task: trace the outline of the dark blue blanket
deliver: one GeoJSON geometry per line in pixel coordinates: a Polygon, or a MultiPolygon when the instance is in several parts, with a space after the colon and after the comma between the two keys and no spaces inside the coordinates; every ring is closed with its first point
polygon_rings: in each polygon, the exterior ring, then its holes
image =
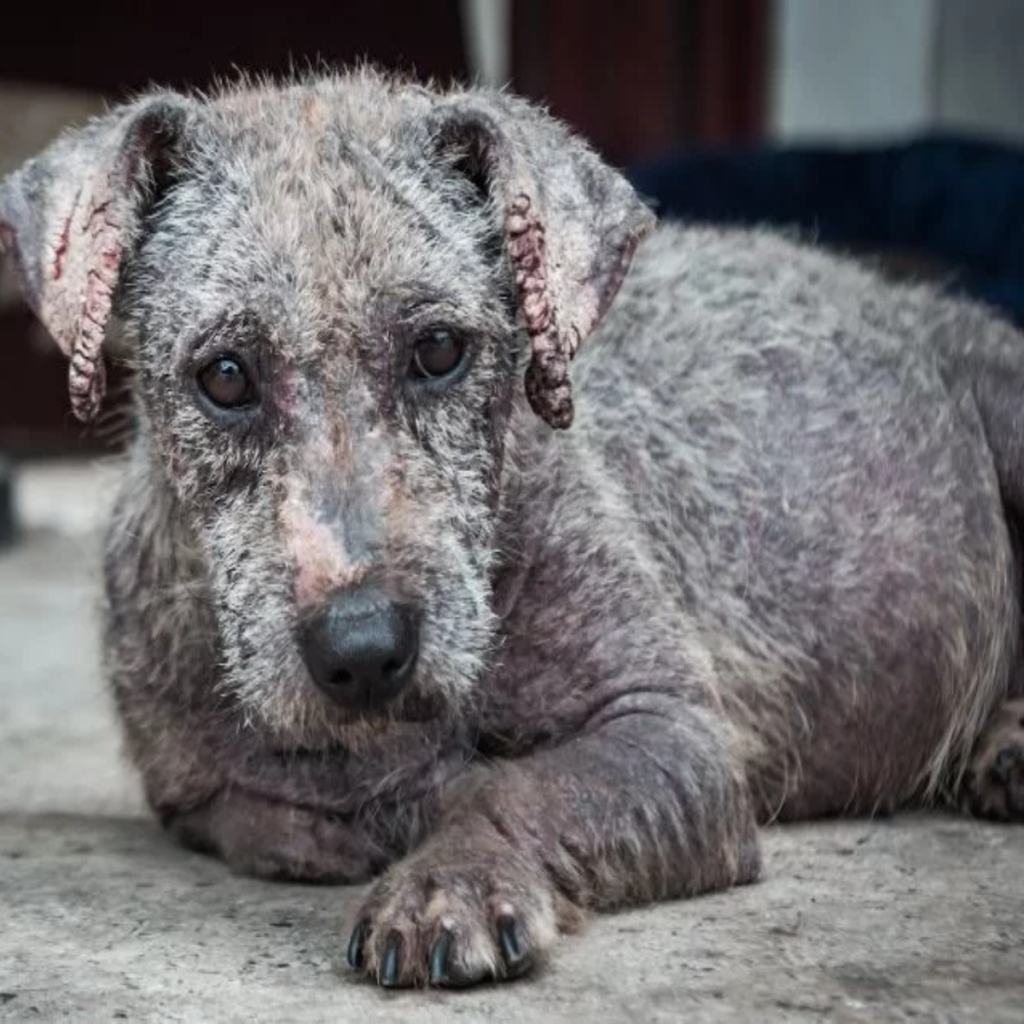
{"type": "Polygon", "coordinates": [[[1024,149],[964,137],[930,136],[906,143],[853,148],[821,147],[768,147],[683,154],[632,168],[629,178],[662,216],[707,222],[800,226],[827,244],[912,252],[950,266],[957,274],[952,287],[997,307],[1024,327],[1024,149]]]}

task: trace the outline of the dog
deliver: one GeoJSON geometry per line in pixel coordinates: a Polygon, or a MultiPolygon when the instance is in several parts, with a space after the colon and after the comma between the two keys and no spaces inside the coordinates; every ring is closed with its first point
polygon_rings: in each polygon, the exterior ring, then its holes
{"type": "Polygon", "coordinates": [[[935,806],[1018,822],[1024,815],[1024,705],[1019,524],[1024,498],[1024,338],[990,312],[922,285],[888,283],[864,266],[772,231],[660,223],[622,176],[547,112],[504,91],[424,85],[361,67],[275,83],[242,81],[208,96],[154,90],[63,136],[13,174],[0,190],[0,229],[32,308],[69,358],[70,407],[84,421],[98,414],[105,386],[104,340],[117,333],[132,372],[134,431],[105,543],[105,666],[130,757],[158,820],[181,841],[256,876],[339,883],[376,879],[347,941],[348,963],[384,986],[458,986],[524,974],[590,913],[719,890],[759,878],[759,829],[768,822],[935,806]]]}

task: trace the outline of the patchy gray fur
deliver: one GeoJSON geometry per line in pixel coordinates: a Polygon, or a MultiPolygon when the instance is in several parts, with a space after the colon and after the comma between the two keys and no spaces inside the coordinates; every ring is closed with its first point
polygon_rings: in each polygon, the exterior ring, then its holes
{"type": "Polygon", "coordinates": [[[387,984],[455,984],[522,973],[588,910],[723,889],[758,877],[758,822],[943,803],[974,786],[973,805],[1007,816],[1019,802],[1019,770],[992,745],[1021,747],[1019,721],[999,707],[1021,693],[1018,522],[1024,496],[1024,340],[991,314],[918,287],[897,287],[852,264],[769,233],[663,226],[633,254],[652,219],[621,178],[543,113],[502,93],[437,92],[363,71],[281,87],[244,85],[208,99],[159,93],[118,110],[30,162],[0,190],[0,231],[19,264],[29,300],[72,360],[76,411],[91,415],[103,390],[98,346],[110,315],[122,319],[136,372],[137,427],[106,548],[106,662],[128,746],[156,813],[181,840],[256,874],[354,883],[385,871],[355,925],[349,960],[387,984]],[[313,687],[298,642],[305,620],[331,594],[371,584],[421,612],[420,654],[412,684],[382,711],[342,711],[313,687]],[[445,392],[416,390],[405,376],[414,340],[438,325],[470,340],[471,366],[445,392]],[[227,421],[198,397],[196,373],[224,352],[242,356],[259,377],[260,407],[227,421]]]}

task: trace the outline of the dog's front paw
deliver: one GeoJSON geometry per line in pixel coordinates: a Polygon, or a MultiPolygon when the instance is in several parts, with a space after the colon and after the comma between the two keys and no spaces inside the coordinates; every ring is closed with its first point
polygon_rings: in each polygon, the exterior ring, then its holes
{"type": "Polygon", "coordinates": [[[376,885],[358,917],[348,945],[348,963],[388,987],[423,985],[461,987],[484,981],[519,977],[536,964],[550,947],[561,927],[575,922],[542,866],[515,849],[483,820],[478,829],[441,832],[414,856],[393,866],[376,885]]]}

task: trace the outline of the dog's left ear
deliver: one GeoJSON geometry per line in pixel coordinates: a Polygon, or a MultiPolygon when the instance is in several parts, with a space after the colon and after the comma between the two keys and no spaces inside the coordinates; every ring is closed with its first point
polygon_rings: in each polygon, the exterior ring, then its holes
{"type": "Polygon", "coordinates": [[[140,233],[146,209],[154,201],[180,143],[182,126],[191,108],[190,101],[174,94],[159,94],[122,107],[79,130],[66,134],[0,185],[0,251],[12,252],[27,302],[70,361],[68,381],[72,410],[81,421],[94,417],[102,400],[105,378],[102,348],[124,259],[140,233]]]}
{"type": "Polygon", "coordinates": [[[529,103],[500,93],[468,92],[442,98],[435,109],[432,130],[435,145],[453,159],[453,164],[485,190],[507,244],[521,312],[532,341],[532,357],[526,375],[526,392],[533,410],[553,427],[569,427],[574,411],[568,363],[611,305],[639,243],[655,224],[654,214],[644,206],[628,182],[562,125],[529,103]]]}

